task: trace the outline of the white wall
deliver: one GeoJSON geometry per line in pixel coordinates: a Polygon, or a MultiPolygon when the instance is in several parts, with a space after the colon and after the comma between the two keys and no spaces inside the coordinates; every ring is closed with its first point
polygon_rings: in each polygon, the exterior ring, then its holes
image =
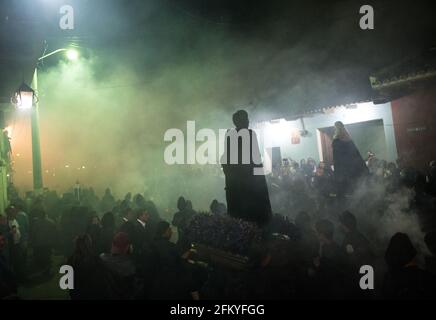
{"type": "Polygon", "coordinates": [[[282,119],[274,121],[267,121],[253,124],[253,129],[255,129],[258,135],[261,148],[281,147],[282,158],[291,158],[298,161],[303,158],[311,157],[318,161],[320,160],[320,150],[319,133],[318,129],[333,126],[336,121],[341,121],[345,124],[349,124],[374,120],[383,120],[384,131],[386,143],[386,160],[394,162],[397,158],[394,130],[390,103],[378,105],[377,106],[370,102],[366,103],[360,103],[354,108],[337,107],[328,109],[322,114],[316,114],[304,118],[305,129],[309,132],[308,136],[300,138],[300,144],[295,145],[291,144],[291,137],[293,130],[302,130],[301,120],[289,121],[282,119]]]}

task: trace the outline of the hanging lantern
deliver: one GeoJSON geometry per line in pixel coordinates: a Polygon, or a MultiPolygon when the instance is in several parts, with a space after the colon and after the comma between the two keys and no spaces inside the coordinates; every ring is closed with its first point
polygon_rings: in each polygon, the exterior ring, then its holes
{"type": "Polygon", "coordinates": [[[16,92],[14,97],[12,101],[15,106],[20,109],[31,109],[34,103],[35,97],[35,91],[29,86],[23,82],[16,92]]]}

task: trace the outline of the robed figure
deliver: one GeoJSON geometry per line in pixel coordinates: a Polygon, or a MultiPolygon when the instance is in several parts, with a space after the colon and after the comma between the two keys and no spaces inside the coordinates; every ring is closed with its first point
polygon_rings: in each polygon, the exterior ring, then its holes
{"type": "Polygon", "coordinates": [[[256,133],[252,130],[248,129],[249,121],[247,112],[243,110],[239,110],[233,115],[234,129],[230,129],[226,132],[224,144],[224,153],[221,159],[222,166],[225,176],[225,185],[228,213],[233,217],[257,223],[260,227],[267,224],[271,217],[271,207],[267,185],[265,177],[256,133]]]}
{"type": "Polygon", "coordinates": [[[334,175],[338,196],[342,196],[346,194],[351,194],[356,185],[361,179],[363,177],[368,175],[369,171],[360,153],[352,140],[350,135],[342,122],[339,121],[335,123],[335,129],[334,138],[332,144],[334,168],[334,175]]]}

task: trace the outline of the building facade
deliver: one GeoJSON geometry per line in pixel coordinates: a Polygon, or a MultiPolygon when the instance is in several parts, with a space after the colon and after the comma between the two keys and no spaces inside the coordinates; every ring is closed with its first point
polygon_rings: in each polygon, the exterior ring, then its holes
{"type": "Polygon", "coordinates": [[[374,153],[378,158],[393,162],[398,158],[391,103],[376,105],[371,102],[327,108],[315,113],[306,115],[294,120],[281,119],[256,123],[253,127],[259,136],[259,143],[265,154],[270,156],[273,163],[279,161],[278,159],[288,158],[298,161],[310,157],[318,161],[324,161],[332,165],[332,153],[331,146],[333,134],[333,126],[336,121],[341,121],[345,124],[362,156],[365,158],[368,152],[374,153]]]}

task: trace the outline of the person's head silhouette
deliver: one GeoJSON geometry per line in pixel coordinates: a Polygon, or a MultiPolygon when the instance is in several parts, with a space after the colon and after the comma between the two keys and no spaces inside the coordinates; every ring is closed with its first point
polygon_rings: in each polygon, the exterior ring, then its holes
{"type": "Polygon", "coordinates": [[[241,129],[248,128],[249,124],[248,113],[244,110],[239,110],[233,114],[233,122],[236,127],[237,130],[241,129]]]}

